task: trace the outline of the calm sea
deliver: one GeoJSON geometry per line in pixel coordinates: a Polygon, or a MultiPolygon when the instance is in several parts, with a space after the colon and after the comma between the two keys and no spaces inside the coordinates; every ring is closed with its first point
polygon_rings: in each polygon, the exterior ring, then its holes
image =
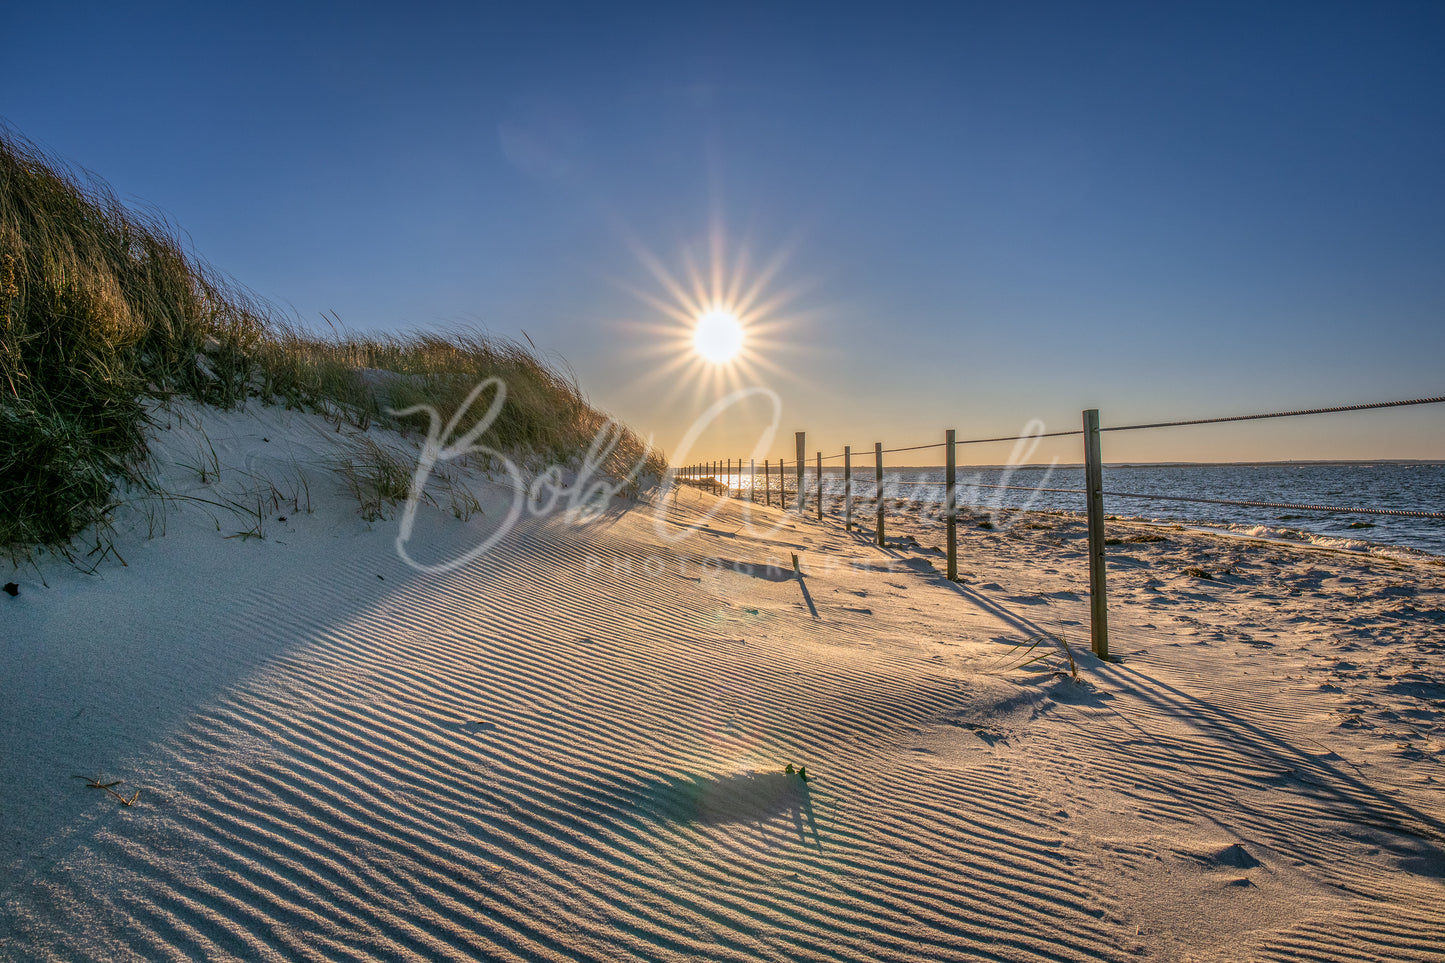
{"type": "MultiPolygon", "coordinates": [[[[1309,464],[1262,464],[1121,466],[1105,468],[1105,492],[1359,508],[1445,512],[1445,465],[1376,463],[1309,464]]],[[[1105,510],[1109,515],[1190,524],[1366,551],[1399,548],[1445,556],[1445,520],[1352,513],[1348,514],[1154,500],[1105,494],[1105,510]]],[[[1045,489],[1083,489],[1082,467],[1022,467],[1014,469],[962,468],[957,472],[962,504],[977,508],[1022,508],[1083,512],[1083,494],[1045,489]],[[987,485],[1017,486],[1021,490],[989,489],[987,485]]],[[[887,497],[934,502],[942,500],[944,471],[940,467],[889,469],[886,473],[887,497]]],[[[875,481],[871,464],[854,468],[854,493],[861,497],[872,497],[875,481]]],[[[824,468],[824,492],[835,495],[842,493],[842,468],[824,468]]],[[[748,487],[747,474],[732,478],[735,487],[748,487]]],[[[810,468],[806,484],[811,495],[817,480],[810,468]]]]}

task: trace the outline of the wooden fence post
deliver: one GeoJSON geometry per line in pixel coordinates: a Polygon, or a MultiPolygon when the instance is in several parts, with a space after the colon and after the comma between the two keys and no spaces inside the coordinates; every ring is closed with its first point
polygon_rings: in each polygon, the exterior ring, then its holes
{"type": "Polygon", "coordinates": [[[878,441],[875,445],[876,473],[876,542],[881,548],[885,543],[884,513],[885,509],[884,496],[884,476],[882,443],[878,441]]]}
{"type": "Polygon", "coordinates": [[[1104,660],[1108,660],[1108,628],[1107,623],[1105,529],[1101,449],[1099,433],[1099,413],[1096,408],[1083,411],[1083,427],[1085,454],[1085,484],[1088,524],[1091,629],[1092,649],[1095,655],[1104,660]]]}
{"type": "Polygon", "coordinates": [[[817,491],[817,516],[818,520],[823,520],[823,478],[821,461],[822,457],[820,450],[816,455],[817,491]]]}
{"type": "Polygon", "coordinates": [[[851,450],[850,446],[845,446],[844,453],[844,509],[845,531],[851,532],[852,520],[852,494],[851,471],[851,450]]]}
{"type": "Polygon", "coordinates": [[[958,576],[957,557],[956,492],[955,429],[947,429],[946,434],[946,475],[945,480],[946,492],[945,497],[947,564],[947,578],[951,581],[956,581],[958,576]]]}
{"type": "Polygon", "coordinates": [[[756,503],[756,458],[750,460],[750,475],[749,498],[750,502],[756,503]]]}
{"type": "Polygon", "coordinates": [[[800,515],[805,507],[804,473],[805,469],[805,432],[799,431],[795,433],[796,451],[796,495],[797,499],[796,510],[800,515]]]}

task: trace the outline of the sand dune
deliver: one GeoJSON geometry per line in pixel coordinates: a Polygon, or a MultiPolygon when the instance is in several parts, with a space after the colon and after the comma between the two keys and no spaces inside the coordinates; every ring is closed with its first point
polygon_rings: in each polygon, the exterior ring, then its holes
{"type": "MultiPolygon", "coordinates": [[[[1081,524],[1060,516],[966,536],[963,584],[940,577],[935,533],[918,526],[883,550],[837,526],[688,490],[638,503],[619,499],[589,524],[529,516],[491,553],[450,573],[421,575],[397,558],[395,521],[363,522],[339,490],[314,418],[266,410],[197,415],[223,463],[219,485],[305,472],[314,510],[269,509],[266,538],[237,538],[193,501],[171,504],[164,538],[140,511],[120,520],[116,544],[127,566],[109,560],[92,576],[52,562],[15,572],[22,591],[6,607],[3,688],[5,872],[0,898],[0,956],[7,960],[939,960],[1445,960],[1445,819],[1440,804],[1445,586],[1441,568],[1165,531],[1166,540],[1111,547],[1115,664],[1089,657],[1081,524]],[[1061,652],[1021,669],[1021,642],[1041,632],[1062,633],[1079,665],[1074,679],[1061,652]],[[75,774],[142,793],[128,808],[75,774]],[[806,764],[811,782],[782,771],[806,764]]],[[[442,559],[474,545],[498,510],[462,523],[441,510],[423,513],[413,545],[442,559]]],[[[200,423],[177,418],[159,439],[160,462],[194,448],[200,423]]],[[[1120,522],[1120,538],[1148,528],[1120,522]]]]}

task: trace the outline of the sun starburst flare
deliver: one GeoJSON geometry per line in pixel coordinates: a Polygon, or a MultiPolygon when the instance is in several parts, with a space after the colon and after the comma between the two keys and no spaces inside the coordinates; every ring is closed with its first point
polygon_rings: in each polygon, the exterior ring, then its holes
{"type": "Polygon", "coordinates": [[[654,361],[643,383],[662,387],[665,403],[674,403],[683,392],[692,391],[698,401],[751,385],[792,378],[783,360],[792,346],[804,317],[790,308],[805,289],[799,283],[785,288],[777,284],[790,252],[784,249],[756,268],[745,245],[730,248],[723,228],[716,222],[709,232],[706,259],[701,262],[695,249],[683,249],[680,276],[667,268],[662,259],[634,239],[630,245],[639,261],[662,289],[649,291],[624,282],[622,286],[655,312],[654,319],[631,322],[649,359],[654,361]]]}

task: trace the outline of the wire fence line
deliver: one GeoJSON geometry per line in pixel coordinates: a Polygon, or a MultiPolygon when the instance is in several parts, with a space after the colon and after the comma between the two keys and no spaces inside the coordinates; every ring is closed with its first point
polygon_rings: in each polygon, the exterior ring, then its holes
{"type": "MultiPolygon", "coordinates": [[[[1100,432],[1125,431],[1179,427],[1272,419],[1321,414],[1331,414],[1445,403],[1445,395],[1415,399],[1336,406],[1194,419],[1100,427],[1100,432]]],[[[1083,431],[1079,429],[1035,434],[1010,435],[956,440],[955,445],[991,443],[1083,435],[1083,431]]],[[[883,449],[884,454],[946,447],[945,442],[883,449]]],[[[821,456],[826,461],[844,457],[844,452],[821,456]]],[[[863,451],[863,445],[854,450],[863,451]]]]}
{"type": "MultiPolygon", "coordinates": [[[[1398,509],[1387,509],[1246,500],[1238,500],[1106,490],[1101,493],[1109,497],[1260,508],[1353,515],[1371,515],[1445,520],[1445,512],[1398,509]]],[[[980,489],[1022,491],[1034,493],[1069,494],[1087,494],[1087,489],[990,484],[969,482],[953,486],[965,490],[980,489]]],[[[930,488],[947,488],[948,482],[918,479],[902,480],[895,478],[885,482],[885,487],[892,487],[894,494],[890,497],[899,498],[898,491],[921,487],[930,488]]],[[[729,496],[734,491],[756,493],[725,481],[718,483],[718,487],[726,486],[729,496]]],[[[877,496],[854,494],[853,498],[861,500],[875,500],[877,496]]],[[[844,497],[838,491],[829,491],[824,493],[836,500],[844,497]]],[[[997,507],[993,506],[971,506],[959,499],[954,502],[959,507],[997,507]]],[[[787,493],[796,496],[796,487],[787,493]]],[[[742,474],[741,470],[723,474],[742,474]]]]}
{"type": "Polygon", "coordinates": [[[1120,431],[1200,425],[1291,417],[1320,414],[1329,414],[1432,404],[1445,403],[1445,396],[1396,401],[1369,403],[1278,412],[1142,424],[1105,427],[1101,427],[1099,431],[1120,431]]]}
{"type": "MultiPolygon", "coordinates": [[[[943,442],[883,449],[881,442],[873,445],[875,495],[857,500],[876,504],[876,539],[879,546],[885,545],[885,504],[889,485],[946,487],[942,505],[947,528],[948,579],[957,578],[956,510],[968,506],[960,503],[959,490],[990,489],[1083,495],[1089,530],[1091,636],[1094,653],[1108,659],[1103,497],[1278,509],[1308,512],[1445,519],[1445,511],[1351,507],[1104,490],[1100,436],[1103,432],[1155,429],[1363,411],[1445,403],[1444,396],[1140,424],[1100,426],[1097,408],[1083,412],[1084,428],[1077,430],[1000,436],[959,440],[951,429],[943,442]],[[957,483],[955,451],[958,445],[1068,437],[1083,436],[1085,489],[1049,488],[1001,484],[957,483]],[[946,450],[946,481],[885,482],[883,454],[941,449],[946,450]]],[[[841,499],[845,525],[852,530],[854,490],[851,447],[832,455],[814,454],[813,486],[806,485],[805,432],[796,432],[797,458],[791,462],[781,459],[763,461],[763,498],[771,505],[773,494],[771,475],[777,472],[779,507],[803,512],[810,487],[814,490],[818,519],[824,518],[824,494],[841,499]],[[824,492],[822,462],[844,457],[844,492],[824,492]],[[794,475],[792,491],[788,492],[787,474],[794,475]]],[[[677,471],[680,481],[706,485],[731,496],[733,474],[739,475],[738,493],[742,493],[743,460],[726,459],[687,466],[677,471]]],[[[746,491],[749,499],[758,500],[756,460],[748,463],[752,479],[746,491]]],[[[860,445],[857,454],[863,457],[868,450],[860,445]]]]}
{"type": "MultiPolygon", "coordinates": [[[[1356,514],[1445,520],[1445,512],[1332,506],[1327,505],[1224,499],[1106,490],[1102,494],[1110,497],[1221,505],[1344,514],[1356,514]]],[[[954,486],[966,490],[979,489],[1023,491],[1034,493],[1086,494],[1086,489],[989,484],[971,482],[954,486]]],[[[948,486],[948,482],[923,480],[902,480],[894,479],[886,483],[894,489],[893,499],[900,497],[897,491],[920,487],[943,488],[948,486]]],[[[877,495],[855,494],[853,498],[865,501],[876,500],[877,495]]],[[[829,491],[825,493],[836,501],[843,496],[838,491],[829,491]]],[[[959,500],[954,503],[959,507],[992,507],[988,506],[970,506],[959,500]]],[[[744,490],[741,485],[735,487],[728,485],[728,492],[744,490]]]]}

